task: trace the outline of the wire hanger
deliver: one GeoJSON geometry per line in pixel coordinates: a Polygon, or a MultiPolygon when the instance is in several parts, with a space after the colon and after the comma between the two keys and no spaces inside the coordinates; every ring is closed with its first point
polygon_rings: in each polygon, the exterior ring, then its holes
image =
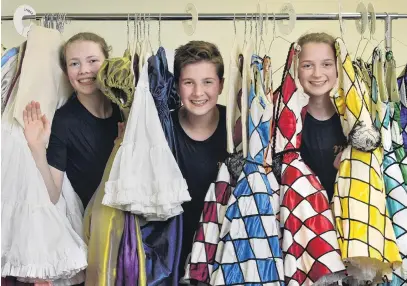
{"type": "Polygon", "coordinates": [[[255,48],[254,50],[257,54],[258,50],[258,43],[259,45],[258,38],[258,27],[259,21],[258,23],[258,18],[257,13],[254,17],[255,25],[255,48]]]}
{"type": "Polygon", "coordinates": [[[254,16],[252,12],[252,14],[250,22],[250,40],[252,40],[253,34],[253,20],[254,16]]]}
{"type": "Polygon", "coordinates": [[[131,49],[130,48],[130,29],[129,25],[130,19],[130,14],[128,14],[127,22],[126,23],[127,39],[127,50],[131,49]]]}
{"type": "Polygon", "coordinates": [[[362,33],[361,36],[357,46],[354,58],[360,57],[361,55],[358,56],[358,53],[360,45],[363,41],[364,40],[368,41],[368,38],[364,37],[364,36],[362,33]]]}
{"type": "Polygon", "coordinates": [[[276,38],[276,17],[274,12],[273,15],[273,36],[271,41],[269,45],[269,47],[267,51],[267,54],[270,55],[270,52],[272,44],[276,41],[274,40],[280,39],[284,40],[286,42],[291,45],[292,42],[288,40],[281,36],[277,36],[276,38]]]}
{"type": "Polygon", "coordinates": [[[402,45],[406,47],[407,47],[407,44],[401,41],[394,37],[390,37],[400,43],[402,45]]]}
{"type": "Polygon", "coordinates": [[[360,13],[361,16],[360,19],[355,21],[357,31],[359,32],[361,36],[357,46],[354,58],[358,58],[357,54],[359,50],[360,44],[361,44],[363,40],[367,40],[369,39],[364,36],[366,29],[368,19],[367,14],[367,9],[363,2],[360,2],[357,7],[356,12],[360,13]]]}
{"type": "Polygon", "coordinates": [[[136,54],[138,53],[137,48],[138,39],[137,20],[137,15],[138,14],[134,13],[133,24],[133,46],[132,48],[134,52],[134,54],[136,54]]]}
{"type": "Polygon", "coordinates": [[[264,51],[265,54],[266,52],[266,47],[263,35],[264,31],[264,15],[262,14],[260,14],[260,39],[259,46],[258,55],[260,55],[261,49],[262,47],[264,51]]]}
{"type": "MultiPolygon", "coordinates": [[[[391,37],[392,40],[394,40],[400,44],[407,48],[407,44],[401,41],[394,37],[391,37]]],[[[396,68],[401,68],[406,66],[406,64],[402,64],[404,65],[396,66],[396,68]]]]}
{"type": "Polygon", "coordinates": [[[143,34],[142,38],[144,42],[146,38],[146,13],[144,13],[142,21],[143,30],[143,34]]]}
{"type": "Polygon", "coordinates": [[[147,38],[150,49],[152,55],[154,54],[152,46],[150,39],[150,25],[151,19],[150,14],[151,16],[150,12],[148,18],[147,22],[148,26],[147,24],[148,27],[147,32],[147,38]]]}
{"type": "Polygon", "coordinates": [[[43,18],[42,24],[45,28],[49,28],[49,15],[50,14],[46,13],[43,18]]]}
{"type": "Polygon", "coordinates": [[[57,19],[56,14],[53,13],[51,17],[52,21],[52,29],[56,30],[57,29],[56,25],[57,23],[57,19]]]}
{"type": "Polygon", "coordinates": [[[247,43],[247,13],[245,14],[244,27],[244,38],[243,47],[245,47],[247,43]]]}
{"type": "Polygon", "coordinates": [[[340,0],[338,0],[339,11],[338,14],[339,25],[341,37],[344,41],[344,36],[345,32],[344,23],[342,17],[342,1],[340,0]]]}
{"type": "Polygon", "coordinates": [[[53,29],[55,29],[59,31],[58,28],[58,19],[59,21],[58,16],[60,15],[56,14],[53,14],[53,29]]]}
{"type": "MultiPolygon", "coordinates": [[[[370,16],[369,28],[370,34],[369,38],[364,38],[366,39],[366,43],[360,56],[362,59],[368,44],[372,44],[371,45],[373,48],[373,50],[377,47],[379,46],[379,41],[374,38],[374,34],[376,29],[376,16],[373,5],[370,3],[369,2],[368,8],[370,16]],[[374,43],[373,44],[373,39],[376,42],[374,43]]],[[[368,63],[369,62],[371,58],[373,53],[371,53],[368,59],[368,63]]]]}
{"type": "MultiPolygon", "coordinates": [[[[289,44],[290,46],[292,43],[292,42],[288,40],[281,36],[275,36],[276,34],[276,17],[274,13],[273,14],[273,37],[271,42],[270,43],[267,53],[268,56],[270,56],[270,52],[272,44],[276,41],[275,40],[279,38],[283,40],[289,44]]],[[[275,70],[273,70],[272,75],[273,75],[278,72],[278,71],[284,67],[285,67],[285,63],[275,70]]]]}
{"type": "Polygon", "coordinates": [[[46,22],[45,24],[46,18],[46,13],[40,20],[40,25],[44,27],[46,27],[46,22]]]}
{"type": "Polygon", "coordinates": [[[141,49],[142,45],[144,39],[142,35],[142,25],[143,21],[142,19],[142,15],[141,12],[138,16],[137,25],[137,29],[138,45],[141,53],[141,49]]]}
{"type": "Polygon", "coordinates": [[[235,14],[234,12],[233,23],[234,31],[235,41],[237,37],[236,20],[235,14]]]}
{"type": "Polygon", "coordinates": [[[58,31],[59,29],[60,33],[63,33],[64,31],[64,29],[66,21],[66,13],[62,13],[64,14],[60,14],[60,19],[58,31]]]}
{"type": "Polygon", "coordinates": [[[268,11],[268,5],[266,2],[266,8],[265,13],[266,15],[264,24],[265,34],[267,37],[268,33],[268,27],[269,21],[268,17],[269,19],[268,14],[269,16],[268,11]]]}
{"type": "Polygon", "coordinates": [[[158,44],[160,48],[161,46],[161,13],[159,14],[158,29],[158,44]]]}

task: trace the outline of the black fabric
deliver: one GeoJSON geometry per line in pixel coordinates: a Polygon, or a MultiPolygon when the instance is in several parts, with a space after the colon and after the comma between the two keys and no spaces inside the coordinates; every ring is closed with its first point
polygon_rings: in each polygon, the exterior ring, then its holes
{"type": "Polygon", "coordinates": [[[338,171],[333,164],[337,154],[341,152],[346,146],[346,139],[343,133],[339,117],[336,113],[329,119],[325,121],[319,121],[307,113],[305,119],[302,136],[301,149],[301,155],[304,161],[319,178],[323,187],[326,189],[330,201],[333,196],[335,179],[338,171]]]}
{"type": "Polygon", "coordinates": [[[182,205],[184,210],[183,217],[183,242],[179,270],[180,278],[184,273],[184,268],[186,259],[192,248],[193,237],[198,225],[203,208],[205,196],[211,183],[215,181],[219,168],[219,163],[223,162],[227,157],[226,116],[226,108],[218,104],[219,114],[219,119],[218,126],[213,135],[206,140],[202,141],[196,141],[190,138],[184,131],[180,125],[178,116],[179,108],[171,113],[174,125],[175,144],[178,162],[179,167],[188,185],[189,192],[192,200],[182,205]]]}
{"type": "Polygon", "coordinates": [[[111,117],[106,119],[94,117],[79,101],[75,94],[66,104],[56,111],[53,121],[50,140],[47,152],[47,156],[48,164],[61,171],[66,171],[68,177],[75,191],[79,196],[85,208],[99,185],[101,181],[106,164],[114,145],[114,141],[118,134],[118,128],[117,124],[121,119],[119,107],[113,104],[113,113],[111,117]]]}

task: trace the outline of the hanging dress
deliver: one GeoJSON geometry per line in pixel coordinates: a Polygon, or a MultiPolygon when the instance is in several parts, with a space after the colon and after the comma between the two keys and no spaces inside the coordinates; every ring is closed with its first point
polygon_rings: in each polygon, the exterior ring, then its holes
{"type": "Polygon", "coordinates": [[[221,229],[225,215],[227,204],[236,184],[237,179],[241,172],[242,142],[242,135],[247,136],[242,129],[241,112],[242,86],[243,60],[237,40],[235,40],[232,50],[230,59],[229,78],[229,87],[226,112],[227,130],[227,149],[230,156],[221,165],[215,182],[211,184],[205,197],[203,211],[201,215],[197,230],[194,237],[191,253],[186,269],[183,281],[189,283],[192,281],[210,284],[211,280],[213,267],[221,229]]]}
{"type": "Polygon", "coordinates": [[[107,181],[113,161],[122,142],[122,139],[116,139],[114,146],[105,168],[101,183],[87,208],[84,225],[85,229],[89,229],[89,238],[88,247],[89,251],[88,260],[89,265],[86,271],[86,285],[114,286],[131,285],[125,283],[130,280],[134,285],[146,286],[145,257],[142,243],[141,232],[138,220],[134,220],[129,219],[125,221],[123,211],[101,205],[104,193],[103,184],[107,181]],[[136,241],[137,245],[125,245],[132,250],[136,248],[137,252],[125,253],[120,257],[119,248],[121,244],[128,241],[127,236],[132,236],[136,238],[130,241],[136,241]],[[126,222],[129,228],[129,232],[124,232],[126,222]],[[133,268],[125,270],[126,265],[132,265],[133,268]],[[125,277],[126,273],[130,273],[131,277],[125,277]]]}
{"type": "Polygon", "coordinates": [[[401,105],[401,95],[399,91],[397,80],[396,69],[396,63],[393,56],[392,52],[388,51],[386,54],[386,61],[385,68],[386,80],[386,84],[389,96],[391,100],[390,104],[390,108],[391,126],[393,147],[403,175],[404,181],[407,185],[407,155],[404,149],[403,140],[400,121],[401,105]]]}
{"type": "Polygon", "coordinates": [[[1,60],[1,113],[2,115],[7,104],[8,98],[7,99],[8,92],[12,84],[12,82],[15,77],[18,65],[17,66],[19,54],[20,47],[8,50],[2,57],[1,60]]]}
{"type": "Polygon", "coordinates": [[[386,52],[386,62],[385,66],[386,80],[386,84],[389,96],[391,100],[389,103],[390,109],[391,131],[392,143],[396,158],[400,166],[405,184],[407,184],[407,155],[404,149],[403,140],[400,121],[401,103],[400,95],[398,87],[396,72],[396,64],[392,52],[386,52]]]}
{"type": "Polygon", "coordinates": [[[52,281],[56,285],[70,285],[80,283],[84,280],[83,269],[87,267],[86,254],[86,246],[82,239],[82,224],[81,219],[83,208],[79,199],[66,176],[64,176],[61,193],[58,203],[54,205],[51,201],[45,184],[33,158],[24,135],[22,114],[26,104],[33,100],[39,101],[48,119],[52,122],[54,111],[67,100],[71,91],[63,72],[55,62],[59,60],[59,49],[62,43],[59,31],[47,29],[43,27],[33,26],[29,32],[26,50],[21,52],[25,54],[18,68],[16,81],[10,89],[11,95],[2,117],[2,230],[2,270],[2,276],[13,276],[25,282],[44,281],[52,281]],[[36,70],[41,65],[41,74],[36,70]],[[76,222],[80,225],[71,225],[76,222]]]}
{"type": "MultiPolygon", "coordinates": [[[[155,221],[143,222],[142,230],[143,242],[146,255],[146,261],[147,285],[173,286],[177,286],[179,281],[179,265],[182,246],[183,228],[183,216],[182,214],[163,221],[155,221]]],[[[167,143],[175,157],[175,145],[172,119],[170,115],[170,109],[176,108],[180,105],[180,100],[175,88],[173,72],[174,52],[160,47],[157,51],[156,55],[152,56],[148,59],[148,65],[149,87],[158,115],[167,143]]]]}
{"type": "Polygon", "coordinates": [[[2,67],[12,58],[17,55],[18,55],[19,51],[19,47],[14,47],[8,50],[3,53],[2,52],[1,59],[1,67],[2,67]]]}
{"type": "MultiPolygon", "coordinates": [[[[144,254],[141,233],[137,218],[125,218],[124,211],[102,205],[102,201],[105,194],[105,182],[109,179],[113,162],[122,143],[122,138],[116,140],[106,165],[101,182],[86,209],[84,221],[84,227],[88,242],[88,261],[89,265],[86,272],[86,285],[110,286],[135,285],[146,286],[146,280],[144,254]]],[[[105,60],[98,72],[96,83],[100,90],[113,102],[117,104],[122,111],[132,105],[135,88],[134,84],[133,63],[129,52],[127,49],[122,57],[105,60]]]]}
{"type": "Polygon", "coordinates": [[[284,267],[285,281],[287,285],[326,285],[342,279],[345,268],[341,260],[335,229],[333,217],[329,204],[327,194],[317,177],[303,161],[300,154],[301,135],[307,105],[309,97],[303,90],[299,82],[296,69],[298,68],[298,45],[294,43],[290,48],[287,58],[282,83],[275,95],[276,112],[275,117],[275,147],[273,161],[273,169],[280,184],[281,205],[280,210],[280,223],[282,230],[282,246],[284,257],[284,267]]]}
{"type": "Polygon", "coordinates": [[[404,181],[400,166],[393,148],[392,142],[390,110],[388,92],[384,74],[384,60],[380,51],[377,47],[374,51],[372,60],[373,64],[373,82],[375,85],[372,89],[372,98],[376,105],[376,124],[381,132],[384,152],[383,167],[387,206],[388,210],[395,234],[397,243],[403,262],[402,267],[395,269],[393,278],[391,274],[387,274],[387,280],[392,280],[391,285],[401,285],[407,281],[407,219],[407,187],[404,181]]]}
{"type": "Polygon", "coordinates": [[[400,123],[402,131],[403,141],[405,151],[407,152],[407,64],[406,66],[400,75],[397,79],[399,89],[401,106],[400,119],[400,123]]]}
{"type": "Polygon", "coordinates": [[[284,280],[282,254],[279,242],[277,225],[272,206],[272,187],[269,183],[263,166],[265,151],[269,143],[269,134],[273,108],[265,95],[261,74],[262,66],[258,56],[253,56],[251,68],[251,86],[248,101],[248,154],[236,186],[229,199],[220,232],[220,240],[217,247],[215,260],[210,285],[251,285],[255,284],[270,285],[284,285],[284,280]]]}
{"type": "Polygon", "coordinates": [[[382,148],[377,148],[380,144],[380,133],[375,126],[369,113],[368,105],[371,100],[368,90],[355,72],[344,43],[341,39],[337,39],[335,44],[337,58],[338,82],[331,93],[331,99],[340,117],[344,133],[350,145],[343,151],[338,174],[335,185],[333,204],[338,239],[342,257],[347,265],[348,274],[361,281],[373,281],[376,275],[391,272],[391,267],[400,265],[401,261],[391,222],[387,214],[382,171],[382,163],[383,155],[382,148]]]}
{"type": "Polygon", "coordinates": [[[154,101],[149,90],[148,71],[148,65],[144,65],[137,87],[134,98],[134,102],[131,108],[123,142],[114,161],[109,179],[105,186],[105,194],[102,204],[145,216],[147,221],[162,221],[180,214],[183,210],[180,204],[191,199],[189,195],[186,181],[182,176],[181,172],[169,147],[160,123],[157,110],[154,105],[154,101]]]}

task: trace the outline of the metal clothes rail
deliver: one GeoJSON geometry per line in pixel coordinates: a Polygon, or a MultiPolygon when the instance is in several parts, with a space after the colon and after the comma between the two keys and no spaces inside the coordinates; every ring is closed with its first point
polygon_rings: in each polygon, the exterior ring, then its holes
{"type": "MultiPolygon", "coordinates": [[[[140,16],[148,17],[149,20],[164,21],[179,21],[192,20],[193,16],[188,13],[118,13],[62,13],[66,21],[124,21],[140,19],[140,16]]],[[[252,13],[224,13],[201,13],[197,15],[197,21],[223,21],[244,20],[248,20],[252,17],[262,17],[263,20],[280,20],[289,19],[289,15],[284,13],[270,13],[266,14],[252,13]]],[[[362,13],[315,13],[295,14],[295,20],[338,20],[341,18],[344,20],[357,20],[362,18],[362,13]]],[[[385,20],[385,32],[386,48],[391,50],[392,34],[392,21],[399,19],[407,19],[407,14],[391,13],[380,12],[376,14],[376,20],[385,20]]],[[[41,13],[34,15],[28,15],[23,17],[23,19],[32,19],[39,20],[47,16],[54,15],[61,15],[61,13],[41,13]]],[[[1,21],[8,21],[13,20],[13,16],[2,16],[1,21]]],[[[367,18],[370,18],[370,14],[368,14],[367,18]]]]}

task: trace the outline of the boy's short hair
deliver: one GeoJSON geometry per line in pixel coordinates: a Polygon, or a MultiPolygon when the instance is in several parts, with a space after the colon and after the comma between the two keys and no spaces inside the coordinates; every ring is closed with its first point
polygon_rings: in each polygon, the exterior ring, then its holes
{"type": "Polygon", "coordinates": [[[221,80],[223,79],[224,71],[224,66],[223,59],[221,55],[219,50],[215,44],[209,42],[201,41],[191,41],[186,44],[181,46],[175,50],[174,67],[174,79],[177,86],[182,68],[189,64],[197,63],[204,61],[209,62],[215,65],[218,78],[221,80]]]}

